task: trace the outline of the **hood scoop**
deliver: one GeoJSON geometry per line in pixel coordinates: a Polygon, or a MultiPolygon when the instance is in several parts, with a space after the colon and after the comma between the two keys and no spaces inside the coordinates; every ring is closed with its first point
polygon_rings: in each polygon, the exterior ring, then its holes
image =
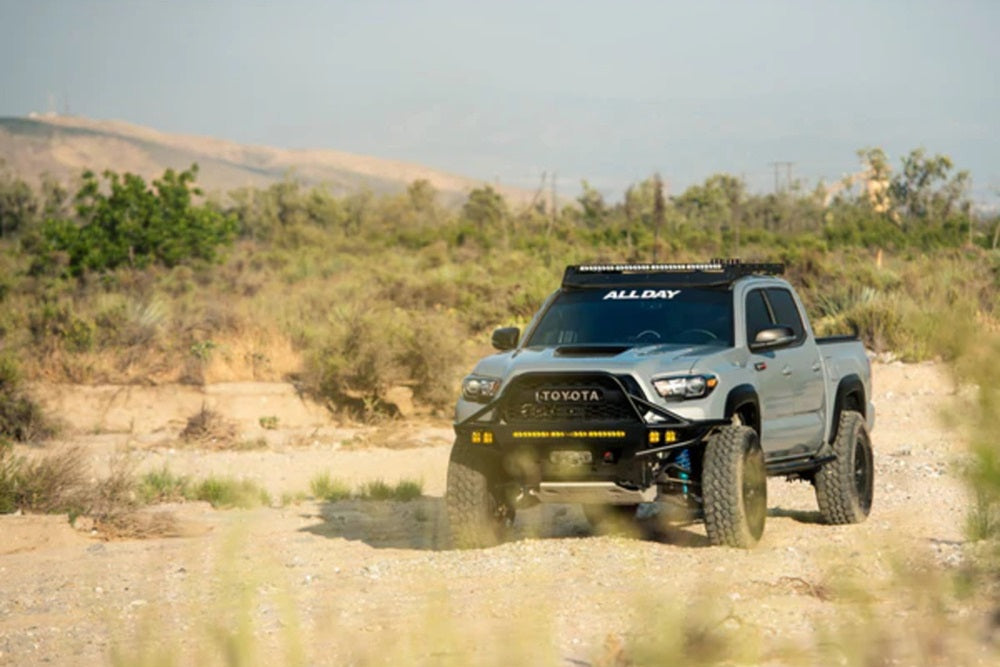
{"type": "Polygon", "coordinates": [[[555,356],[591,357],[596,356],[608,357],[617,355],[631,348],[631,346],[624,345],[578,345],[574,346],[562,346],[555,349],[555,356]]]}

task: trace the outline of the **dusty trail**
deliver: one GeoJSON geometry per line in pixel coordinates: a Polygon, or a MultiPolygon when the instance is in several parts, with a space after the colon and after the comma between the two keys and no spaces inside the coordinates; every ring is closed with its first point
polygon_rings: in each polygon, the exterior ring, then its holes
{"type": "MultiPolygon", "coordinates": [[[[651,516],[636,536],[595,536],[577,506],[545,506],[519,514],[514,540],[492,549],[460,552],[438,549],[448,448],[446,423],[405,424],[379,431],[379,437],[414,447],[347,449],[337,443],[358,439],[358,434],[331,424],[290,425],[288,432],[268,433],[269,449],[243,452],[172,450],[148,434],[80,436],[100,463],[127,439],[136,447],[141,469],[169,463],[178,472],[228,471],[262,481],[273,494],[307,489],[309,477],[322,468],[351,480],[423,478],[426,498],[409,503],[351,501],[220,512],[198,502],[164,507],[184,521],[180,537],[102,543],[51,517],[0,517],[0,664],[95,664],[117,653],[130,663],[166,652],[184,663],[214,661],[224,642],[213,627],[240,638],[228,644],[236,652],[249,647],[254,661],[335,664],[359,662],[590,664],[614,660],[621,643],[650,641],[685,623],[702,623],[725,636],[756,638],[755,656],[782,664],[793,648],[816,649],[818,632],[835,637],[847,612],[869,609],[877,621],[899,623],[923,613],[912,591],[901,588],[893,572],[899,564],[928,566],[926,578],[914,587],[929,586],[937,574],[961,566],[967,550],[962,530],[968,498],[955,466],[963,454],[960,439],[944,427],[936,413],[955,396],[942,366],[876,365],[876,502],[870,519],[860,526],[820,526],[811,486],[769,480],[769,516],[763,542],[751,552],[707,547],[701,525],[665,529],[651,516]],[[840,582],[861,584],[870,600],[861,606],[840,582]],[[303,445],[295,428],[309,429],[314,441],[303,445]]],[[[946,609],[948,617],[978,619],[973,609],[946,609]]]]}

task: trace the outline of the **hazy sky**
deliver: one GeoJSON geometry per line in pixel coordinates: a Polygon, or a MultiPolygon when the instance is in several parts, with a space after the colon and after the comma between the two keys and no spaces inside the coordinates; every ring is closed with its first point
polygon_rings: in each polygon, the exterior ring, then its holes
{"type": "Polygon", "coordinates": [[[1000,2],[844,1],[710,2],[543,0],[466,1],[174,1],[0,0],[0,116],[56,109],[95,118],[120,119],[165,130],[289,148],[328,148],[417,162],[474,177],[531,188],[543,171],[558,172],[561,193],[575,193],[584,177],[617,200],[625,186],[658,170],[674,192],[719,170],[744,176],[751,189],[772,189],[771,161],[794,161],[793,178],[833,180],[857,168],[856,148],[883,146],[894,162],[918,145],[948,155],[973,173],[976,199],[996,204],[1000,187],[1000,2]]]}

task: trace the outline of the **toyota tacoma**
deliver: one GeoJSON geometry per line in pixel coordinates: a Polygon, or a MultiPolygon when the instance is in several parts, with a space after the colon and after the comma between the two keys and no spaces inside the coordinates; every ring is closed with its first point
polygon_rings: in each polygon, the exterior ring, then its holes
{"type": "Polygon", "coordinates": [[[814,486],[821,517],[829,524],[859,523],[869,515],[873,494],[871,370],[864,348],[855,336],[815,337],[796,291],[781,277],[784,265],[715,260],[700,264],[648,264],[568,266],[559,289],[548,298],[523,333],[512,327],[494,330],[491,343],[500,352],[482,359],[463,381],[455,419],[456,440],[450,454],[446,498],[451,540],[459,548],[490,546],[501,540],[518,510],[539,503],[580,503],[592,523],[609,516],[634,516],[641,503],[658,503],[668,517],[703,521],[711,544],[749,548],[761,538],[767,513],[767,476],[806,480],[814,486]]]}

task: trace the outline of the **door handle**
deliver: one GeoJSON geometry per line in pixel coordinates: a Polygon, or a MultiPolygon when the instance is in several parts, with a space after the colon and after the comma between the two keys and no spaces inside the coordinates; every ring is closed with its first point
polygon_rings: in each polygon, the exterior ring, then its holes
{"type": "Polygon", "coordinates": [[[792,367],[787,365],[782,368],[782,371],[781,371],[783,375],[788,376],[792,374],[792,367]]]}
{"type": "Polygon", "coordinates": [[[820,372],[822,368],[822,365],[818,361],[812,365],[812,370],[815,372],[820,372]]]}

